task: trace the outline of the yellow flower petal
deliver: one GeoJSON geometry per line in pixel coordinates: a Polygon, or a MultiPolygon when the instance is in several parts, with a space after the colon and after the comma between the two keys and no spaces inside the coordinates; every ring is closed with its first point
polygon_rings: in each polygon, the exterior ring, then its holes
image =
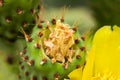
{"type": "Polygon", "coordinates": [[[119,63],[120,59],[120,28],[116,26],[113,27],[113,31],[112,31],[110,26],[105,26],[103,27],[97,31],[94,37],[93,44],[93,46],[89,54],[87,63],[84,70],[82,80],[116,80],[120,79],[120,61],[119,63]]]}
{"type": "Polygon", "coordinates": [[[93,74],[91,73],[93,73],[94,65],[95,51],[94,45],[92,49],[90,52],[89,51],[87,62],[85,66],[84,71],[82,76],[82,80],[90,80],[90,79],[93,74]],[[87,77],[86,78],[86,76],[87,76],[87,77]]]}
{"type": "Polygon", "coordinates": [[[70,79],[71,80],[81,80],[82,78],[82,68],[78,68],[80,69],[77,69],[71,72],[68,76],[70,79]]]}

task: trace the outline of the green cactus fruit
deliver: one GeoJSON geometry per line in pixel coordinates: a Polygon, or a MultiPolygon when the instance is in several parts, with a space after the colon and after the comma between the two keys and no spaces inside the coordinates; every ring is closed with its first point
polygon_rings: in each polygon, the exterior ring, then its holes
{"type": "Polygon", "coordinates": [[[40,4],[40,0],[0,0],[0,37],[4,37],[3,38],[11,40],[15,38],[19,32],[19,28],[22,26],[27,33],[27,31],[29,32],[34,24],[35,24],[35,17],[39,10],[40,4]]]}
{"type": "Polygon", "coordinates": [[[63,19],[59,20],[53,19],[50,21],[42,22],[38,25],[35,26],[31,35],[31,37],[24,33],[27,43],[27,47],[22,51],[20,53],[21,58],[20,65],[20,72],[19,76],[20,80],[62,80],[65,78],[67,78],[67,75],[73,70],[79,67],[84,66],[85,62],[86,48],[85,50],[84,40],[85,40],[79,33],[75,27],[71,27],[67,24],[65,24],[63,19]]]}

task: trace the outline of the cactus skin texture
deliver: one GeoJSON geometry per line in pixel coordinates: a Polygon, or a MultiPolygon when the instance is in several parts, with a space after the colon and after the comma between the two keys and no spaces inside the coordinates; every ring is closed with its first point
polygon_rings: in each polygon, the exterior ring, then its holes
{"type": "Polygon", "coordinates": [[[84,39],[79,33],[75,27],[70,27],[67,23],[66,25],[63,19],[59,20],[53,19],[50,21],[42,22],[35,26],[31,35],[31,37],[24,33],[27,43],[27,47],[22,51],[19,54],[21,58],[21,61],[19,62],[20,66],[20,72],[19,76],[18,76],[20,80],[65,80],[63,79],[68,78],[67,75],[72,71],[77,68],[84,66],[85,62],[85,56],[86,50],[84,44],[84,39]]]}
{"type": "Polygon", "coordinates": [[[31,29],[34,23],[36,14],[39,10],[40,0],[0,0],[0,37],[2,37],[6,39],[10,40],[14,39],[17,35],[19,33],[20,35],[20,31],[19,30],[21,26],[22,26],[27,33],[28,30],[28,33],[31,29]]]}
{"type": "Polygon", "coordinates": [[[17,51],[17,53],[21,51],[21,49],[22,51],[25,45],[25,40],[21,39],[16,40],[14,43],[11,43],[6,40],[2,39],[0,39],[0,80],[16,80],[16,74],[18,74],[19,70],[18,60],[19,62],[18,58],[20,57],[16,54],[17,51]],[[6,77],[7,76],[9,77],[6,77]]]}
{"type": "Polygon", "coordinates": [[[6,56],[0,49],[0,56],[1,54],[0,59],[0,80],[16,80],[16,74],[13,74],[17,72],[16,71],[15,66],[11,66],[14,67],[14,70],[13,68],[12,69],[10,65],[6,64],[6,58],[10,58],[8,59],[7,60],[8,63],[13,65],[13,59],[11,58],[14,58],[10,56],[6,56]],[[6,76],[7,76],[7,77],[6,78],[6,76]]]}

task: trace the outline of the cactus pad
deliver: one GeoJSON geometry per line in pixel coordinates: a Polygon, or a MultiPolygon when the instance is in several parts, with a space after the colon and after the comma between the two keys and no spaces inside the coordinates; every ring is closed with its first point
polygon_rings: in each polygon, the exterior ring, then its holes
{"type": "Polygon", "coordinates": [[[15,38],[17,36],[17,32],[18,33],[21,26],[23,27],[25,31],[29,31],[30,28],[30,31],[34,23],[36,14],[38,12],[39,8],[40,0],[0,0],[0,21],[1,19],[0,24],[0,37],[2,37],[6,39],[10,39],[10,40],[15,38]]]}

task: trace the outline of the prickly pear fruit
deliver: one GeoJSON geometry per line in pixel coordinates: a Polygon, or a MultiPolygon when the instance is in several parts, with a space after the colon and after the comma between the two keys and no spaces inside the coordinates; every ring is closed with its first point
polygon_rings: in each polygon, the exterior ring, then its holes
{"type": "Polygon", "coordinates": [[[84,43],[84,39],[79,33],[75,27],[71,27],[67,24],[65,24],[63,19],[59,20],[53,19],[52,20],[51,22],[48,21],[40,23],[34,27],[32,34],[29,36],[23,31],[27,42],[27,46],[24,50],[20,52],[21,59],[20,64],[20,72],[19,76],[20,80],[62,80],[65,78],[67,78],[67,75],[73,70],[84,65],[85,61],[85,53],[86,51],[84,43]]]}

